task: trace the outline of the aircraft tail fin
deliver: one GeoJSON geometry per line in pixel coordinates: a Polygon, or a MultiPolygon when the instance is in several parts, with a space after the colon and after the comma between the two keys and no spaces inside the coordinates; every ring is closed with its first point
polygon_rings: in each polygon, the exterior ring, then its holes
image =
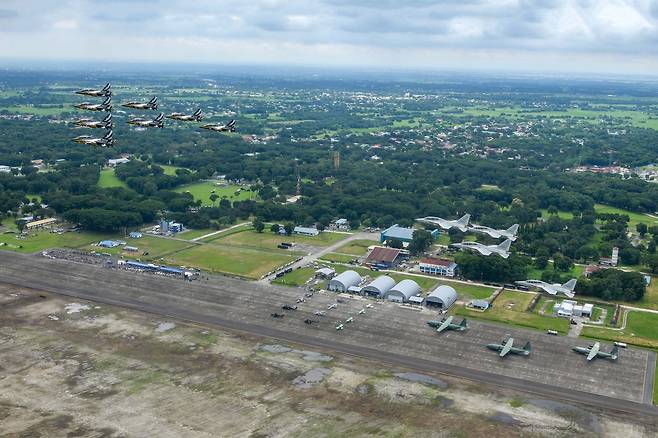
{"type": "Polygon", "coordinates": [[[518,232],[519,224],[515,224],[511,226],[506,230],[509,234],[516,235],[518,232]]]}
{"type": "Polygon", "coordinates": [[[147,103],[151,104],[155,104],[157,101],[157,96],[155,96],[147,103]]]}
{"type": "Polygon", "coordinates": [[[528,353],[532,351],[531,344],[529,340],[525,345],[524,344],[523,350],[527,351],[528,353]]]}
{"type": "Polygon", "coordinates": [[[103,87],[102,91],[109,91],[111,88],[111,84],[109,82],[103,87]]]}
{"type": "Polygon", "coordinates": [[[157,122],[158,122],[163,120],[164,116],[164,115],[165,114],[161,113],[153,120],[157,122]]]}
{"type": "Polygon", "coordinates": [[[201,110],[199,107],[198,109],[194,111],[193,115],[196,116],[200,116],[201,114],[201,110]]]}
{"type": "Polygon", "coordinates": [[[569,281],[562,285],[562,287],[571,291],[573,291],[575,288],[577,281],[575,278],[570,280],[569,281]]]}
{"type": "Polygon", "coordinates": [[[512,243],[510,239],[506,239],[506,240],[497,246],[497,248],[502,250],[506,252],[508,252],[512,243]]]}
{"type": "Polygon", "coordinates": [[[468,224],[470,220],[470,214],[466,214],[456,221],[457,223],[464,226],[468,225],[468,224]]]}
{"type": "Polygon", "coordinates": [[[111,103],[111,97],[106,97],[104,101],[103,100],[102,105],[107,106],[105,105],[110,105],[111,103]]]}
{"type": "Polygon", "coordinates": [[[113,114],[109,113],[108,114],[102,121],[102,122],[107,123],[112,121],[112,115],[113,114]]]}
{"type": "Polygon", "coordinates": [[[463,328],[467,328],[468,326],[468,322],[466,318],[463,318],[461,324],[460,322],[460,327],[463,328]]]}
{"type": "Polygon", "coordinates": [[[109,140],[111,140],[113,137],[113,131],[111,130],[109,131],[108,131],[106,135],[102,138],[109,140]]]}
{"type": "Polygon", "coordinates": [[[612,349],[610,353],[610,354],[615,360],[618,356],[619,348],[616,344],[612,349]]]}

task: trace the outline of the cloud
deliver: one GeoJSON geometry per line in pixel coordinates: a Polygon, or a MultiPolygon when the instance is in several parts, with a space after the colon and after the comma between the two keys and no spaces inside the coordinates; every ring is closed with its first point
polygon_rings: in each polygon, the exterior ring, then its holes
{"type": "Polygon", "coordinates": [[[4,0],[0,13],[0,46],[5,56],[39,57],[44,45],[51,46],[50,55],[71,58],[94,56],[93,45],[104,44],[104,57],[118,60],[138,58],[146,53],[163,61],[209,62],[216,58],[212,48],[221,48],[222,60],[262,61],[275,52],[280,62],[297,62],[302,52],[308,64],[360,65],[365,62],[398,66],[397,59],[403,58],[413,66],[441,65],[441,60],[462,55],[466,66],[483,55],[493,67],[523,67],[538,68],[537,59],[559,57],[569,69],[568,62],[596,64],[592,57],[597,57],[622,72],[630,56],[640,69],[655,62],[658,37],[658,0],[285,0],[252,0],[240,3],[226,0],[123,0],[110,2],[98,0],[31,0],[4,0]],[[55,40],[67,45],[53,47],[55,40]]]}

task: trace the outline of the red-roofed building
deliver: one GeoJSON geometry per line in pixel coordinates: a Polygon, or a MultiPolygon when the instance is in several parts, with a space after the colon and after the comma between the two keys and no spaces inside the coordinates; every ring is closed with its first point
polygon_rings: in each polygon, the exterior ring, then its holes
{"type": "Polygon", "coordinates": [[[395,265],[402,251],[399,249],[380,247],[375,247],[368,255],[366,259],[366,264],[372,266],[389,268],[395,265]]]}
{"type": "Polygon", "coordinates": [[[448,277],[455,277],[458,266],[455,262],[450,260],[427,257],[420,260],[419,268],[420,272],[428,274],[436,275],[440,275],[448,277]]]}

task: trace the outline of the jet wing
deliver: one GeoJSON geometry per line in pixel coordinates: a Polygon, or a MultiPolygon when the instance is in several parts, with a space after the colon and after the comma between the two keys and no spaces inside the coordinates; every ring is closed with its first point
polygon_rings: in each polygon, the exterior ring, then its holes
{"type": "Polygon", "coordinates": [[[589,352],[588,357],[587,355],[587,360],[590,361],[596,357],[597,357],[598,353],[600,349],[600,343],[596,342],[592,347],[589,352]]]}
{"type": "Polygon", "coordinates": [[[492,254],[492,251],[489,249],[485,247],[474,247],[474,249],[475,249],[483,255],[487,256],[492,254]]]}
{"type": "Polygon", "coordinates": [[[445,330],[450,326],[452,322],[453,316],[449,316],[437,329],[438,334],[439,333],[445,330]]]}
{"type": "Polygon", "coordinates": [[[502,347],[499,356],[502,357],[506,356],[510,351],[513,345],[513,338],[509,338],[502,347]]]}

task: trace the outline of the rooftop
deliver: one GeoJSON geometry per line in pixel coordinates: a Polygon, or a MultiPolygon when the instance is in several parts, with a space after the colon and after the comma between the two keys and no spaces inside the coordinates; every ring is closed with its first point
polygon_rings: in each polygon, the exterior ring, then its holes
{"type": "Polygon", "coordinates": [[[381,232],[383,237],[384,235],[388,239],[412,240],[413,236],[414,228],[407,228],[401,227],[396,224],[381,232]]]}
{"type": "Polygon", "coordinates": [[[448,267],[456,264],[454,261],[445,259],[441,259],[429,257],[425,257],[419,262],[426,264],[436,265],[441,266],[448,267]]]}
{"type": "Polygon", "coordinates": [[[392,263],[399,255],[401,251],[400,249],[389,248],[379,247],[375,247],[370,253],[367,257],[367,262],[387,262],[392,263]]]}

